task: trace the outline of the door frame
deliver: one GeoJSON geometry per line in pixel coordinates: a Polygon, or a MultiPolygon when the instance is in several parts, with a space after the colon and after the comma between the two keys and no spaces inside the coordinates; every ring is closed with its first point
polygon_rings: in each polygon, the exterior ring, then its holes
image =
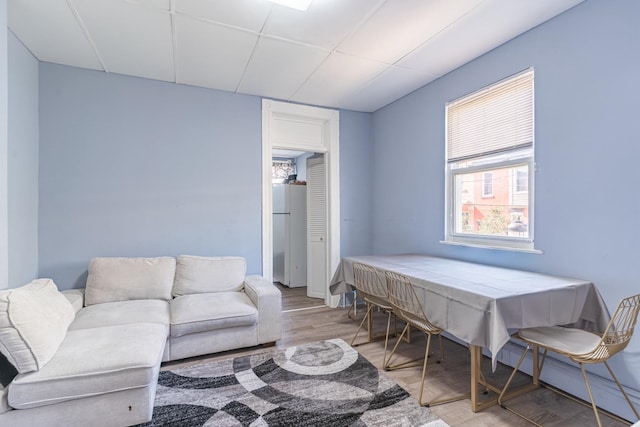
{"type": "MultiPolygon", "coordinates": [[[[339,111],[335,110],[283,102],[263,98],[262,103],[262,275],[268,279],[273,281],[273,238],[272,205],[272,152],[274,148],[287,149],[325,154],[327,173],[327,208],[326,215],[327,231],[326,276],[329,281],[340,262],[340,193],[339,170],[339,111]]],[[[328,282],[324,300],[326,305],[333,307],[338,306],[339,296],[330,295],[328,282]]]]}

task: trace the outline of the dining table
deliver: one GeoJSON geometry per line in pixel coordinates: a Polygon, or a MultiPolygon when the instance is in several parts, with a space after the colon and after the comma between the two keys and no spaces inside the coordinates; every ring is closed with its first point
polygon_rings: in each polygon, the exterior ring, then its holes
{"type": "MultiPolygon", "coordinates": [[[[343,257],[330,282],[330,292],[335,295],[354,291],[353,264],[357,262],[375,267],[382,278],[387,270],[409,276],[426,314],[431,322],[468,345],[470,353],[471,375],[471,391],[470,395],[472,410],[476,412],[496,404],[498,397],[480,400],[481,390],[490,390],[499,395],[501,388],[487,382],[482,371],[483,348],[488,349],[491,359],[491,368],[495,370],[499,352],[509,341],[512,333],[521,328],[560,325],[565,325],[601,333],[610,321],[610,314],[596,286],[588,280],[577,279],[420,254],[402,254],[398,255],[376,255],[343,257]]],[[[525,387],[515,391],[513,395],[524,393],[525,387]]],[[[532,386],[536,385],[539,378],[533,378],[532,386]]]]}

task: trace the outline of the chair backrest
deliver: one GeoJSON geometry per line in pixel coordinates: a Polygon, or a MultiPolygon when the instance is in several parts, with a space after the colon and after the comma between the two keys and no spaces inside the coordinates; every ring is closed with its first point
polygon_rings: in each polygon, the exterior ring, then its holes
{"type": "Polygon", "coordinates": [[[621,300],[606,329],[598,346],[591,352],[581,358],[585,362],[594,362],[600,360],[605,360],[624,349],[628,344],[632,337],[640,310],[640,293],[621,300]]]}
{"type": "Polygon", "coordinates": [[[354,281],[354,285],[358,291],[366,295],[370,295],[385,300],[387,299],[387,289],[386,282],[376,268],[368,265],[357,262],[353,264],[354,281]]]}
{"type": "Polygon", "coordinates": [[[441,329],[431,323],[425,314],[423,307],[417,295],[413,284],[408,276],[398,273],[390,271],[386,271],[387,288],[389,300],[397,317],[417,325],[429,331],[435,331],[441,329]]]}

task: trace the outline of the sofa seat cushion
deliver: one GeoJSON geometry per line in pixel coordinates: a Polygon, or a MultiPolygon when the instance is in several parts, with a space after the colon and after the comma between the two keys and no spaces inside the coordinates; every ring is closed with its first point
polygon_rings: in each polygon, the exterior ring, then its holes
{"type": "Polygon", "coordinates": [[[168,301],[172,297],[171,292],[175,274],[176,258],[168,257],[146,258],[93,258],[89,264],[85,295],[85,306],[102,303],[142,299],[159,299],[168,301]]]}
{"type": "Polygon", "coordinates": [[[17,375],[9,386],[8,401],[10,406],[16,409],[26,409],[112,392],[149,386],[156,381],[166,339],[166,327],[159,324],[146,324],[123,325],[70,331],[54,356],[45,367],[38,371],[17,375]]]}
{"type": "Polygon", "coordinates": [[[218,292],[241,291],[244,286],[244,280],[246,273],[246,260],[241,257],[208,257],[185,255],[177,256],[174,286],[172,292],[173,296],[218,292]]]}
{"type": "Polygon", "coordinates": [[[132,300],[130,301],[124,301],[98,304],[89,306],[84,308],[77,314],[75,319],[69,327],[69,330],[83,329],[108,326],[122,325],[136,323],[158,323],[165,326],[168,334],[170,319],[169,303],[161,300],[132,300]]]}
{"type": "Polygon", "coordinates": [[[42,369],[54,355],[63,341],[68,327],[73,320],[75,315],[72,305],[66,297],[58,291],[57,287],[51,279],[39,279],[21,287],[0,292],[0,351],[19,373],[23,373],[42,369]]]}
{"type": "Polygon", "coordinates": [[[171,301],[171,336],[176,337],[201,332],[244,326],[256,325],[258,318],[258,311],[251,301],[244,292],[218,292],[210,294],[194,294],[177,297],[171,301]]]}

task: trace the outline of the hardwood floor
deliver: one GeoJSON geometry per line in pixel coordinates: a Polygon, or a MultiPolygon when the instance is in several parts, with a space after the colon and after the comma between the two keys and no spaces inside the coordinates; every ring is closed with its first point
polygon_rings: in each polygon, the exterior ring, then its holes
{"type": "Polygon", "coordinates": [[[282,307],[283,311],[297,310],[312,307],[324,306],[324,301],[321,299],[307,297],[307,288],[305,287],[289,288],[278,282],[273,283],[282,291],[282,307]]]}
{"type": "MultiPolygon", "coordinates": [[[[305,288],[283,288],[283,337],[276,344],[278,349],[326,339],[341,338],[350,343],[358,325],[357,321],[347,316],[348,308],[331,308],[318,304],[318,300],[307,298],[305,288]]],[[[510,401],[509,405],[530,416],[546,426],[579,427],[596,425],[592,410],[546,389],[540,389],[510,401]]],[[[469,393],[469,353],[466,347],[444,338],[445,360],[439,364],[430,362],[428,366],[425,392],[428,399],[438,398],[469,393]]],[[[433,407],[430,409],[451,426],[487,427],[532,426],[527,422],[497,405],[476,414],[471,411],[469,398],[460,401],[433,407]]],[[[419,393],[421,366],[401,369],[384,373],[413,395],[417,400],[419,393]]],[[[265,351],[262,346],[226,352],[164,364],[162,369],[167,369],[265,351]]],[[[375,342],[356,346],[357,351],[377,367],[382,365],[384,342],[375,342]]],[[[418,358],[423,354],[425,341],[422,334],[414,333],[411,344],[402,343],[399,355],[408,360],[418,358]]],[[[499,364],[495,374],[490,371],[490,361],[485,358],[485,377],[494,384],[504,384],[512,369],[499,364]]],[[[376,333],[384,330],[386,319],[385,313],[374,313],[376,333]]],[[[626,425],[601,415],[603,426],[614,427],[626,425]]],[[[516,382],[523,383],[530,378],[519,373],[516,382]]],[[[438,341],[431,342],[433,350],[439,352],[438,341]]],[[[356,319],[364,315],[364,310],[358,309],[356,319]]],[[[361,333],[359,341],[365,339],[366,331],[361,333]]]]}

